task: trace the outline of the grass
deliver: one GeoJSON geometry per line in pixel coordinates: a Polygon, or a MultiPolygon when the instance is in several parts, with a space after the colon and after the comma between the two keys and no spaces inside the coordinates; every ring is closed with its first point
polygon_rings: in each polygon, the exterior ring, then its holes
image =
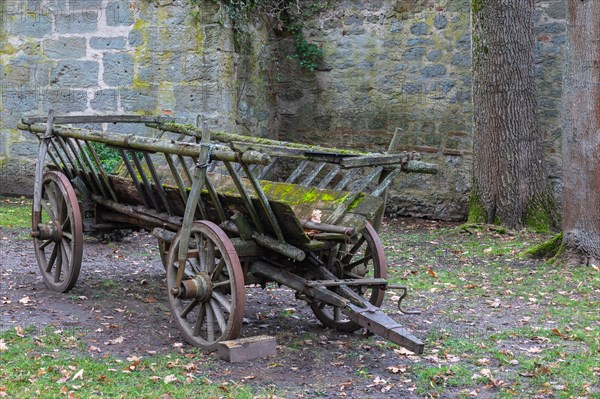
{"type": "Polygon", "coordinates": [[[212,356],[193,351],[187,353],[142,357],[132,356],[124,360],[98,354],[95,356],[85,355],[86,345],[80,340],[78,331],[44,331],[8,332],[0,333],[0,362],[0,397],[23,398],[29,397],[46,398],[64,397],[69,398],[99,398],[103,397],[126,398],[155,398],[159,397],[180,398],[208,398],[225,397],[237,399],[266,398],[273,396],[273,389],[256,388],[240,383],[230,382],[211,382],[209,373],[214,362],[212,356]]]}
{"type": "Polygon", "coordinates": [[[11,228],[31,228],[31,214],[32,204],[30,199],[23,198],[3,197],[0,196],[0,227],[11,228]]]}
{"type": "Polygon", "coordinates": [[[407,302],[408,307],[414,304],[440,314],[434,323],[442,323],[445,328],[432,328],[426,343],[430,354],[412,368],[418,394],[433,397],[472,397],[485,387],[496,390],[496,397],[600,398],[599,382],[600,370],[600,274],[590,267],[560,267],[522,258],[520,254],[533,245],[547,240],[549,236],[530,232],[500,232],[493,230],[465,231],[458,227],[410,229],[411,234],[402,234],[403,225],[390,225],[383,230],[383,240],[387,243],[388,271],[391,282],[409,286],[412,295],[407,302]]]}
{"type": "MultiPolygon", "coordinates": [[[[523,258],[521,254],[527,249],[547,240],[550,236],[527,231],[515,232],[481,228],[462,228],[446,224],[406,221],[385,224],[381,233],[387,256],[390,283],[409,286],[409,294],[405,306],[425,309],[425,314],[408,319],[419,322],[426,338],[426,352],[423,356],[406,358],[407,371],[403,377],[414,385],[414,392],[424,397],[456,398],[483,397],[512,398],[600,398],[600,273],[589,267],[561,267],[523,258]]],[[[14,331],[0,332],[0,397],[140,397],[226,397],[239,398],[268,397],[273,394],[271,390],[225,380],[211,381],[211,370],[218,370],[214,356],[193,350],[125,360],[90,352],[82,337],[84,332],[30,331],[20,334],[14,331]],[[81,378],[74,377],[83,369],[81,378]]],[[[30,202],[24,199],[0,198],[0,227],[30,228],[30,202]]],[[[367,386],[381,371],[357,359],[365,352],[344,349],[338,360],[363,364],[349,375],[367,386]]],[[[316,358],[329,356],[319,351],[318,336],[304,333],[284,340],[290,341],[285,351],[296,355],[307,348],[315,348],[316,358]]],[[[389,357],[398,347],[375,337],[366,341],[389,357]]],[[[295,317],[293,308],[280,309],[281,318],[295,317]]],[[[105,279],[100,284],[106,291],[114,288],[113,280],[105,279]]]]}

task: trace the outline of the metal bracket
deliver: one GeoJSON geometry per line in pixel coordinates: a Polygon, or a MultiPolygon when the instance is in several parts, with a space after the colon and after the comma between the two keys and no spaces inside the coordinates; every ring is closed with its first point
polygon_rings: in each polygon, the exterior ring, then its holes
{"type": "Polygon", "coordinates": [[[410,310],[406,310],[402,308],[402,301],[407,295],[407,288],[406,286],[394,285],[389,285],[388,284],[387,289],[398,290],[402,291],[402,293],[398,301],[398,310],[404,314],[410,315],[414,315],[421,314],[421,311],[416,309],[410,310]]]}

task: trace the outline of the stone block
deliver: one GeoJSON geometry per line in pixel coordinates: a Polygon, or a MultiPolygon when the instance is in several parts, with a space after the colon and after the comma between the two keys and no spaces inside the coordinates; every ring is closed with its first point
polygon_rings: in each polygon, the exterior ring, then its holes
{"type": "Polygon", "coordinates": [[[86,39],[82,37],[65,37],[58,40],[47,40],[42,43],[42,50],[47,57],[53,59],[76,59],[85,57],[86,53],[86,39]]]}
{"type": "Polygon", "coordinates": [[[545,10],[546,13],[550,18],[562,20],[566,18],[566,10],[565,3],[562,1],[552,1],[545,10]]]}
{"type": "Polygon", "coordinates": [[[410,30],[412,34],[420,36],[422,35],[426,35],[429,33],[429,29],[428,25],[424,22],[417,22],[411,26],[410,30]]]}
{"type": "Polygon", "coordinates": [[[128,38],[128,42],[130,46],[135,47],[140,46],[144,44],[144,40],[143,33],[141,30],[137,29],[132,29],[129,34],[128,38]]]}
{"type": "Polygon", "coordinates": [[[124,49],[126,45],[126,38],[122,36],[116,37],[92,37],[90,40],[90,46],[95,49],[124,49]]]}
{"type": "Polygon", "coordinates": [[[437,14],[434,18],[434,27],[437,29],[441,30],[446,28],[448,22],[446,16],[443,14],[437,14]]]}
{"type": "Polygon", "coordinates": [[[12,143],[9,147],[9,153],[11,157],[25,157],[34,159],[37,157],[38,149],[38,141],[19,141],[12,143]]]}
{"type": "Polygon", "coordinates": [[[29,159],[18,158],[14,157],[8,162],[3,163],[2,167],[0,167],[0,194],[11,195],[31,195],[33,192],[35,169],[35,158],[29,159]]]}
{"type": "MultiPolygon", "coordinates": [[[[28,37],[41,38],[52,34],[52,21],[49,15],[45,14],[29,14],[24,12],[23,14],[17,15],[15,17],[8,26],[9,32],[16,36],[24,36],[28,37]]],[[[4,19],[4,16],[0,14],[0,19],[4,19]]]]}
{"type": "Polygon", "coordinates": [[[442,76],[446,74],[447,70],[445,65],[438,64],[436,65],[430,65],[423,68],[422,73],[425,78],[430,78],[442,76]]]}
{"type": "Polygon", "coordinates": [[[276,355],[276,341],[275,337],[267,336],[256,336],[254,337],[244,338],[236,340],[224,341],[220,342],[218,346],[218,353],[219,359],[231,362],[239,362],[267,357],[276,355]]]}
{"type": "Polygon", "coordinates": [[[84,90],[79,90],[67,87],[63,88],[50,87],[42,90],[41,104],[42,108],[40,111],[43,114],[47,114],[49,109],[53,109],[56,114],[75,112],[84,112],[87,108],[87,92],[84,90]]]}
{"type": "Polygon", "coordinates": [[[125,89],[119,90],[119,95],[121,106],[125,112],[154,112],[158,106],[157,91],[157,87],[152,86],[148,88],[132,89],[125,89]]]}
{"type": "Polygon", "coordinates": [[[419,60],[425,55],[426,51],[423,47],[412,47],[403,52],[402,57],[405,60],[419,60]]]}
{"type": "Polygon", "coordinates": [[[545,34],[548,35],[555,34],[559,34],[565,32],[566,28],[566,24],[561,22],[561,23],[556,22],[556,23],[541,24],[536,27],[536,35],[541,35],[545,34]]]}
{"type": "Polygon", "coordinates": [[[62,88],[89,87],[97,86],[99,74],[99,64],[95,61],[59,61],[52,71],[50,77],[50,84],[61,86],[62,88]]]}
{"type": "Polygon", "coordinates": [[[90,12],[91,11],[101,13],[103,10],[103,0],[69,0],[69,11],[73,12],[78,11],[90,12]]]}
{"type": "Polygon", "coordinates": [[[107,89],[105,90],[100,90],[96,92],[94,97],[90,100],[90,104],[92,108],[96,111],[105,112],[113,112],[118,110],[118,98],[119,94],[117,90],[111,89],[107,89]]]}
{"type": "Polygon", "coordinates": [[[175,86],[175,97],[176,113],[197,114],[202,111],[211,112],[217,112],[228,113],[232,112],[232,96],[228,89],[224,87],[218,87],[213,84],[207,84],[203,85],[179,85],[175,86]]]}
{"type": "Polygon", "coordinates": [[[73,12],[66,14],[58,14],[55,16],[56,22],[56,29],[59,34],[81,34],[96,31],[100,14],[95,11],[86,11],[84,12],[73,12]]]}
{"type": "Polygon", "coordinates": [[[198,48],[198,44],[199,36],[193,27],[192,28],[181,26],[172,26],[170,27],[158,27],[148,28],[148,40],[147,47],[150,52],[161,52],[184,51],[194,50],[198,48]]]}
{"type": "Polygon", "coordinates": [[[466,67],[470,67],[472,64],[472,60],[471,53],[469,52],[467,53],[457,53],[453,54],[451,64],[457,66],[466,67]]]}
{"type": "MultiPolygon", "coordinates": [[[[187,65],[182,60],[182,54],[178,52],[176,53],[162,53],[151,62],[140,62],[138,66],[139,70],[138,77],[139,81],[148,82],[159,82],[166,81],[176,83],[180,82],[184,80],[189,82],[195,80],[192,76],[186,75],[187,65]]],[[[186,57],[191,57],[195,55],[200,58],[199,54],[192,53],[190,54],[186,54],[186,57]]],[[[210,75],[207,75],[203,77],[208,80],[210,75]]]]}
{"type": "MultiPolygon", "coordinates": [[[[4,109],[7,111],[20,113],[33,111],[37,109],[40,101],[41,90],[33,86],[21,86],[17,87],[3,86],[0,89],[0,95],[4,109]]],[[[3,123],[7,123],[4,119],[3,123]]]]}
{"type": "Polygon", "coordinates": [[[427,59],[430,61],[434,61],[432,62],[438,61],[441,59],[442,53],[440,50],[432,50],[434,51],[430,51],[427,55],[427,59]]]}
{"type": "Polygon", "coordinates": [[[113,1],[109,2],[105,10],[106,16],[106,22],[108,26],[128,26],[134,24],[134,18],[132,9],[129,6],[129,1],[113,1]]]}
{"type": "Polygon", "coordinates": [[[133,78],[133,62],[131,54],[126,53],[106,53],[103,57],[104,72],[103,77],[104,82],[108,85],[116,87],[122,87],[131,85],[133,78]]]}

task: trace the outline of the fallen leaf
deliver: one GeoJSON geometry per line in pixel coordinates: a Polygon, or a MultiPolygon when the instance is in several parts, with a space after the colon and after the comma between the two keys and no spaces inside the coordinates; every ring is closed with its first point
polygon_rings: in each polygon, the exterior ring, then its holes
{"type": "Polygon", "coordinates": [[[415,353],[405,348],[401,347],[398,349],[393,349],[394,353],[401,355],[407,356],[412,355],[415,353]]]}
{"type": "Polygon", "coordinates": [[[125,339],[123,339],[125,338],[121,336],[112,340],[110,340],[104,343],[106,345],[114,345],[123,343],[125,339]]]}
{"type": "Polygon", "coordinates": [[[490,301],[490,307],[494,308],[498,308],[501,304],[500,300],[498,298],[494,299],[491,303],[490,301]]]}
{"type": "Polygon", "coordinates": [[[391,366],[386,368],[388,369],[387,370],[393,374],[404,373],[407,371],[407,367],[403,366],[397,366],[399,367],[391,366]]]}
{"type": "Polygon", "coordinates": [[[92,352],[97,352],[99,353],[103,351],[99,348],[95,346],[90,346],[89,351],[92,352]]]}
{"type": "Polygon", "coordinates": [[[81,379],[83,375],[84,371],[84,369],[81,369],[73,376],[72,381],[74,381],[78,379],[81,379]]]}
{"type": "Polygon", "coordinates": [[[174,382],[178,380],[176,376],[174,375],[167,375],[163,380],[165,384],[168,384],[174,382]]]}
{"type": "Polygon", "coordinates": [[[427,271],[428,274],[433,277],[436,278],[438,277],[436,272],[434,271],[433,271],[430,267],[427,271]]]}
{"type": "Polygon", "coordinates": [[[20,303],[27,306],[28,305],[32,303],[33,301],[29,296],[25,296],[19,300],[19,304],[20,303]]]}
{"type": "Polygon", "coordinates": [[[543,352],[543,349],[539,347],[532,347],[527,349],[527,351],[530,353],[539,353],[543,352]]]}
{"type": "Polygon", "coordinates": [[[5,351],[9,350],[8,349],[8,346],[6,344],[3,339],[0,339],[0,352],[5,351]]]}
{"type": "Polygon", "coordinates": [[[17,336],[22,338],[25,337],[25,333],[23,328],[20,326],[16,326],[15,328],[16,334],[17,336]]]}
{"type": "Polygon", "coordinates": [[[555,329],[552,329],[552,332],[556,335],[560,336],[562,338],[566,337],[556,328],[553,328],[555,329]]]}

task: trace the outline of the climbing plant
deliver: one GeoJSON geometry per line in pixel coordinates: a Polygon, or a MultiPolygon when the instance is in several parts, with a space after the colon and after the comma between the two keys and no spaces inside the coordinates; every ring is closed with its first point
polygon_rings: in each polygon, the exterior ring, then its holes
{"type": "MultiPolygon", "coordinates": [[[[249,45],[242,37],[248,33],[248,28],[253,20],[262,18],[267,21],[271,28],[288,33],[292,36],[296,51],[287,58],[297,60],[300,66],[306,69],[314,70],[323,56],[323,51],[318,45],[308,42],[303,33],[303,21],[312,16],[330,7],[333,0],[328,1],[312,2],[293,0],[212,0],[223,7],[237,34],[237,42],[240,46],[249,45]]],[[[203,0],[191,0],[194,4],[199,5],[203,0]]]]}

